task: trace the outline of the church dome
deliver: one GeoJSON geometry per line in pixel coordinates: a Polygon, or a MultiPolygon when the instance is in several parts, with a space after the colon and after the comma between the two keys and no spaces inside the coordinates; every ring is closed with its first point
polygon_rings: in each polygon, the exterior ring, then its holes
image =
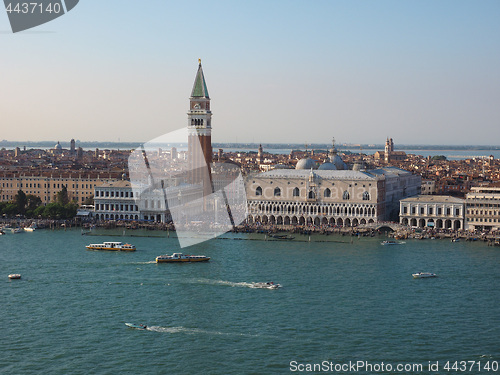
{"type": "Polygon", "coordinates": [[[332,163],[328,161],[326,161],[326,162],[319,166],[318,170],[337,170],[337,167],[332,163]]]}
{"type": "Polygon", "coordinates": [[[313,159],[309,158],[303,158],[297,162],[295,170],[296,169],[303,169],[310,170],[312,167],[312,169],[316,169],[316,163],[313,159]]]}
{"type": "Polygon", "coordinates": [[[57,143],[54,147],[55,150],[62,150],[62,147],[58,141],[57,143]]]}
{"type": "Polygon", "coordinates": [[[340,156],[335,154],[331,159],[331,163],[334,164],[337,170],[346,170],[347,168],[347,166],[340,156]]]}

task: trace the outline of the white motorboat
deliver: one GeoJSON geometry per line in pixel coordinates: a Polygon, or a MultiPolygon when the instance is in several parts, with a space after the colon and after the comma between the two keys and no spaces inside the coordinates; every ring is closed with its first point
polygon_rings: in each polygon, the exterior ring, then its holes
{"type": "Polygon", "coordinates": [[[433,273],[427,272],[419,272],[412,274],[413,278],[430,278],[437,277],[437,275],[433,273]]]}
{"type": "Polygon", "coordinates": [[[258,283],[253,283],[252,288],[269,289],[277,289],[281,287],[281,285],[273,282],[256,282],[258,283]]]}
{"type": "Polygon", "coordinates": [[[124,244],[121,242],[105,242],[101,244],[91,244],[85,247],[88,249],[91,250],[114,251],[135,251],[136,249],[137,248],[133,245],[129,244],[124,244]]]}
{"type": "Polygon", "coordinates": [[[399,245],[404,243],[405,242],[400,242],[392,240],[386,240],[382,242],[381,241],[381,245],[399,245]]]}
{"type": "Polygon", "coordinates": [[[206,262],[210,260],[210,257],[208,257],[204,255],[185,255],[181,253],[174,253],[171,255],[161,255],[156,257],[156,263],[172,263],[195,262],[206,262]]]}

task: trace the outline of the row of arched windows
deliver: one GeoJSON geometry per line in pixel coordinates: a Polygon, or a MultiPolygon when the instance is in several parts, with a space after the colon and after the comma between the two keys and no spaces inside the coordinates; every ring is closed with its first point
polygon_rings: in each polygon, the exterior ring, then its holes
{"type": "Polygon", "coordinates": [[[203,125],[204,124],[204,120],[202,119],[191,119],[191,125],[195,125],[195,126],[199,125],[203,125]]]}
{"type": "MultiPolygon", "coordinates": [[[[323,191],[323,195],[326,199],[331,197],[331,191],[328,187],[323,191]]],[[[300,191],[298,187],[295,187],[292,193],[293,197],[300,197],[300,191]]],[[[261,186],[256,187],[255,196],[262,196],[263,191],[261,186]]],[[[274,190],[274,197],[281,197],[281,188],[277,187],[274,190]]],[[[342,198],[344,200],[350,200],[350,194],[348,191],[344,191],[342,198]]],[[[370,200],[370,194],[366,191],[364,191],[362,197],[363,200],[370,200]]],[[[316,195],[314,191],[310,190],[308,194],[308,199],[315,199],[316,195]]]]}
{"type": "Polygon", "coordinates": [[[311,214],[334,215],[344,216],[347,215],[376,216],[376,208],[372,205],[361,205],[351,206],[350,204],[334,205],[325,205],[309,204],[305,203],[301,204],[291,203],[263,203],[253,203],[249,205],[249,213],[253,214],[257,214],[261,213],[266,214],[272,213],[277,214],[311,214]]]}

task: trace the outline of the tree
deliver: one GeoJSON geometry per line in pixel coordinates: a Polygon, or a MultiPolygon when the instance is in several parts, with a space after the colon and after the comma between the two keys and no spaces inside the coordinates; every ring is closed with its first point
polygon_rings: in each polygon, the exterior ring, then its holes
{"type": "Polygon", "coordinates": [[[44,216],[45,206],[40,206],[34,210],[32,216],[35,217],[42,217],[44,216]]]}
{"type": "Polygon", "coordinates": [[[26,212],[27,216],[31,217],[36,209],[42,204],[40,197],[33,195],[30,194],[26,196],[27,201],[26,210],[26,212]]]}
{"type": "Polygon", "coordinates": [[[68,204],[64,206],[64,218],[66,219],[70,219],[74,218],[77,214],[78,207],[76,204],[72,203],[68,203],[68,204]]]}
{"type": "Polygon", "coordinates": [[[56,194],[56,202],[62,206],[63,206],[69,203],[69,200],[67,188],[65,185],[63,185],[62,190],[56,194]]]}
{"type": "Polygon", "coordinates": [[[7,203],[7,204],[2,212],[8,216],[15,216],[18,212],[18,208],[16,204],[14,203],[7,203]]]}
{"type": "Polygon", "coordinates": [[[14,199],[14,202],[17,207],[17,213],[22,214],[24,214],[26,209],[27,201],[27,197],[23,190],[20,189],[16,195],[14,199]]]}

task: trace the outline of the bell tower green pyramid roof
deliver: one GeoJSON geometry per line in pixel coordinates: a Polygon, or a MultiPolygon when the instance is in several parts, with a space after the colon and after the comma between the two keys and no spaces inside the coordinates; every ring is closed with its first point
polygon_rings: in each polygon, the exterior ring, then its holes
{"type": "Polygon", "coordinates": [[[203,72],[201,63],[201,59],[199,59],[199,65],[194,84],[191,95],[192,98],[199,97],[205,98],[209,99],[208,89],[207,88],[203,72]]]}

